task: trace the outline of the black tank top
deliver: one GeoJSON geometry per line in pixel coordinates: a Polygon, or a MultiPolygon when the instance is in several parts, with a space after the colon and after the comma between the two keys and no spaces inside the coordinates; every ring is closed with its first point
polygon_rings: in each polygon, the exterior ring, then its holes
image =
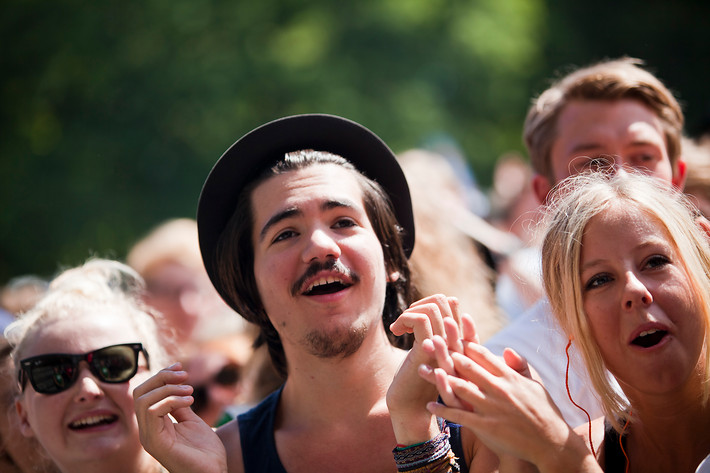
{"type": "MultiPolygon", "coordinates": [[[[245,413],[238,416],[238,423],[241,441],[242,453],[245,473],[287,473],[280,460],[276,448],[274,434],[274,424],[276,411],[283,387],[266,397],[260,404],[245,413]]],[[[451,437],[450,441],[453,452],[459,459],[458,463],[462,471],[468,471],[462,447],[460,432],[460,425],[449,423],[451,437]]]]}
{"type": "MultiPolygon", "coordinates": [[[[626,466],[626,459],[620,445],[620,435],[611,425],[606,419],[604,422],[604,462],[603,469],[605,473],[624,473],[626,466]]],[[[626,446],[626,438],[625,436],[621,438],[621,443],[622,441],[625,448],[626,446]]]]}

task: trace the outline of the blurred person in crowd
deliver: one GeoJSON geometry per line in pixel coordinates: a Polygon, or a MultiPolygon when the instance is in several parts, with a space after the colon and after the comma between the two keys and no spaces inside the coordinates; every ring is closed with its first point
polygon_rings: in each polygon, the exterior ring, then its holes
{"type": "MultiPolygon", "coordinates": [[[[495,471],[499,459],[469,434],[430,415],[425,404],[437,397],[436,389],[418,376],[418,365],[437,361],[416,342],[410,351],[412,333],[417,341],[433,334],[444,336],[444,318],[455,324],[462,320],[457,301],[437,294],[412,304],[416,296],[407,259],[414,246],[414,220],[407,182],[392,152],[375,134],[360,125],[340,117],[316,114],[287,117],[263,125],[242,137],[218,160],[203,188],[198,209],[201,247],[205,265],[216,288],[239,313],[259,325],[277,370],[287,378],[283,386],[256,407],[214,432],[190,410],[190,388],[184,385],[188,375],[177,367],[166,368],[133,391],[143,444],[172,472],[396,471],[411,466],[413,458],[432,471],[495,471]]],[[[462,327],[469,335],[474,328],[462,327]]]]}
{"type": "Polygon", "coordinates": [[[687,164],[687,177],[685,185],[685,191],[691,198],[694,203],[706,218],[710,218],[710,139],[702,140],[693,140],[686,137],[683,141],[683,156],[687,164]]]}
{"type": "MultiPolygon", "coordinates": [[[[575,70],[557,81],[534,101],[527,114],[523,134],[534,171],[532,185],[540,203],[545,203],[552,188],[567,177],[588,170],[627,167],[641,170],[676,188],[683,188],[687,168],[681,157],[681,140],[684,118],[679,102],[660,80],[641,66],[641,61],[629,58],[608,60],[575,70]]],[[[568,423],[573,427],[588,421],[587,414],[576,406],[581,406],[595,418],[602,414],[601,404],[591,389],[574,342],[569,352],[571,368],[567,370],[567,340],[552,316],[548,302],[543,298],[485,344],[493,352],[499,355],[509,346],[525,358],[538,374],[568,423]]]]}
{"type": "MultiPolygon", "coordinates": [[[[187,383],[193,386],[193,395],[194,401],[191,407],[205,422],[214,427],[220,426],[263,399],[268,394],[277,389],[281,384],[280,380],[274,382],[269,386],[254,386],[255,383],[264,382],[262,378],[246,376],[247,371],[259,360],[253,347],[255,334],[244,332],[223,337],[210,339],[199,343],[198,349],[182,363],[188,375],[187,383]],[[266,391],[258,398],[253,398],[251,394],[262,390],[266,391]]],[[[270,369],[270,365],[260,365],[262,370],[270,369]]]]}
{"type": "Polygon", "coordinates": [[[8,312],[16,316],[30,309],[44,294],[47,289],[48,284],[46,280],[34,275],[26,275],[13,278],[4,285],[0,291],[0,306],[8,312]]]}
{"type": "Polygon", "coordinates": [[[494,172],[491,196],[492,213],[489,218],[492,224],[504,231],[510,232],[521,241],[520,247],[498,259],[496,287],[496,301],[510,320],[514,320],[543,296],[540,268],[539,250],[535,227],[539,218],[540,204],[533,190],[531,182],[533,173],[532,166],[516,153],[506,153],[497,160],[494,172]]]}
{"type": "Polygon", "coordinates": [[[415,149],[398,154],[397,158],[408,182],[411,195],[417,234],[417,243],[410,259],[413,281],[421,294],[425,296],[441,293],[457,295],[460,310],[473,316],[480,339],[484,341],[505,325],[505,317],[496,304],[494,295],[495,273],[485,262],[478,251],[476,243],[499,252],[511,251],[507,248],[501,249],[507,242],[512,249],[519,243],[514,238],[492,227],[485,221],[468,210],[463,186],[449,162],[441,155],[428,151],[415,149]]]}
{"type": "Polygon", "coordinates": [[[94,259],[81,266],[64,271],[52,281],[46,294],[33,308],[7,327],[5,334],[13,349],[14,372],[18,374],[16,406],[20,432],[26,437],[36,439],[62,473],[88,472],[121,472],[151,473],[163,471],[162,466],[144,450],[140,442],[132,395],[133,388],[167,363],[169,342],[159,329],[158,316],[142,302],[143,282],[139,275],[126,265],[110,260],[94,259]]]}
{"type": "Polygon", "coordinates": [[[240,331],[245,325],[223,301],[211,285],[200,256],[196,222],[192,219],[180,218],[166,221],[154,228],[143,238],[134,244],[126,258],[126,262],[144,278],[147,287],[145,299],[148,304],[162,313],[169,327],[174,330],[183,350],[189,353],[191,343],[227,333],[231,331],[240,331]]]}
{"type": "Polygon", "coordinates": [[[4,337],[0,337],[0,407],[2,411],[0,415],[0,472],[7,473],[54,473],[58,471],[54,466],[46,453],[34,438],[29,438],[22,435],[19,426],[19,419],[15,405],[17,394],[17,373],[11,357],[12,348],[4,337]]]}
{"type": "Polygon", "coordinates": [[[245,381],[239,376],[232,382],[233,376],[217,376],[224,366],[230,374],[234,371],[229,367],[236,366],[240,372],[253,352],[253,345],[258,333],[255,326],[237,315],[223,300],[211,284],[200,255],[197,225],[195,219],[179,218],[165,221],[153,229],[143,238],[134,244],[127,256],[127,263],[145,278],[147,289],[145,299],[147,303],[161,312],[166,320],[166,329],[175,331],[179,342],[177,357],[190,375],[190,383],[196,387],[196,402],[192,407],[213,427],[231,416],[228,412],[245,403],[240,397],[245,381]]]}

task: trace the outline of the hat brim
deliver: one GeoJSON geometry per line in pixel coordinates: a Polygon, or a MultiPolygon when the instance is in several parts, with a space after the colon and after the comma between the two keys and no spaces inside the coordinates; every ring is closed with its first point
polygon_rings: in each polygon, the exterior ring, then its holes
{"type": "Polygon", "coordinates": [[[216,276],[215,255],[219,239],[235,210],[242,189],[287,153],[304,149],[330,152],[348,160],[364,175],[380,184],[391,200],[398,223],[404,229],[403,244],[406,255],[410,256],[414,246],[415,230],[411,199],[406,179],[392,151],[377,135],[356,122],[337,116],[322,114],[308,114],[285,117],[265,124],[249,132],[232,145],[215,164],[204,183],[198,203],[197,218],[200,247],[204,264],[212,282],[220,294],[225,295],[216,276]]]}

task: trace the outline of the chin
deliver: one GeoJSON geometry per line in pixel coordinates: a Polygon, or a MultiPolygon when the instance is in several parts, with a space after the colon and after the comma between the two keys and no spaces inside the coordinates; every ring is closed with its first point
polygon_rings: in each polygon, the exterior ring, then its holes
{"type": "Polygon", "coordinates": [[[320,358],[346,358],[356,353],[364,341],[367,334],[367,328],[363,326],[359,327],[352,327],[340,327],[329,330],[319,330],[310,332],[305,338],[305,342],[312,354],[320,358]]]}

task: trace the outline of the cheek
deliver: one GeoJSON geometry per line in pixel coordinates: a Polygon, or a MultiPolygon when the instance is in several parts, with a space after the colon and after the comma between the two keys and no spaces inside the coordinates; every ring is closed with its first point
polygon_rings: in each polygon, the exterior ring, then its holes
{"type": "Polygon", "coordinates": [[[293,266],[292,261],[297,261],[297,257],[287,252],[281,252],[275,255],[270,255],[255,259],[253,270],[256,283],[261,295],[264,288],[269,288],[277,284],[282,284],[287,282],[292,275],[291,267],[293,266]]]}
{"type": "Polygon", "coordinates": [[[593,339],[600,348],[603,355],[606,350],[605,347],[611,340],[610,334],[618,333],[618,329],[616,326],[616,320],[614,316],[615,312],[611,310],[611,305],[610,301],[602,299],[596,299],[593,301],[585,302],[584,308],[593,339]]]}
{"type": "Polygon", "coordinates": [[[145,371],[134,376],[128,384],[118,384],[111,386],[105,388],[106,395],[110,397],[112,402],[121,410],[128,423],[133,425],[137,428],[137,421],[135,413],[133,394],[133,390],[150,377],[149,373],[145,371]]]}
{"type": "Polygon", "coordinates": [[[41,396],[35,393],[27,394],[22,402],[22,411],[20,419],[21,431],[25,437],[34,437],[50,451],[52,445],[58,441],[62,436],[61,430],[62,424],[62,416],[65,410],[66,402],[62,393],[51,396],[41,396]]]}

